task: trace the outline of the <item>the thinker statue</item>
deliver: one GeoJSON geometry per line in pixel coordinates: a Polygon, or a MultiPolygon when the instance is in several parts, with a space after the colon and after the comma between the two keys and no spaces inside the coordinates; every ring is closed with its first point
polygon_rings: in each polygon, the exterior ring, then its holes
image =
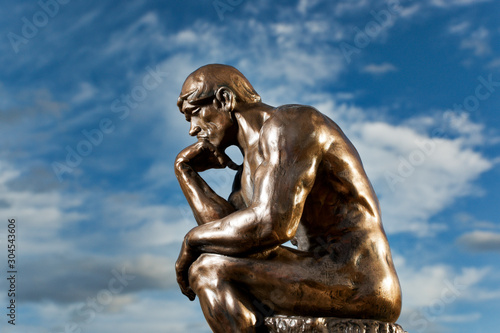
{"type": "Polygon", "coordinates": [[[300,105],[286,105],[275,107],[264,104],[248,80],[234,67],[215,64],[202,67],[190,74],[183,85],[177,105],[190,125],[189,135],[197,137],[197,142],[180,151],[175,162],[176,176],[198,223],[185,237],[176,265],[177,281],[183,293],[191,300],[198,296],[205,317],[213,332],[256,332],[267,329],[258,322],[263,308],[273,312],[266,315],[350,318],[395,323],[401,311],[401,290],[382,223],[379,203],[356,150],[336,123],[312,107],[300,105]],[[237,170],[231,194],[227,200],[217,195],[201,177],[201,171],[227,167],[237,170]],[[239,167],[225,153],[225,149],[233,144],[239,148],[244,158],[243,164],[239,167]],[[298,248],[283,246],[288,241],[298,248]]]}

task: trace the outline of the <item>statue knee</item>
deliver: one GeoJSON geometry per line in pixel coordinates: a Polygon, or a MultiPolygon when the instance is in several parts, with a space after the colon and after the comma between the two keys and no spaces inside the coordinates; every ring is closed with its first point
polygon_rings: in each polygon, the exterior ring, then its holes
{"type": "Polygon", "coordinates": [[[212,287],[216,288],[219,281],[222,275],[223,271],[222,256],[214,254],[202,254],[191,266],[188,273],[189,281],[191,287],[195,292],[201,288],[208,288],[212,287]]]}

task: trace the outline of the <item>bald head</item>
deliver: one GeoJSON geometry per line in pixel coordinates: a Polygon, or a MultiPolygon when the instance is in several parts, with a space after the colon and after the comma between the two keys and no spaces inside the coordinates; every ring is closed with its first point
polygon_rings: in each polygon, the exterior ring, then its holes
{"type": "Polygon", "coordinates": [[[261,99],[250,83],[241,72],[232,66],[219,64],[210,64],[199,68],[188,76],[183,85],[177,104],[180,109],[185,101],[191,104],[199,104],[214,97],[220,88],[224,88],[229,90],[234,94],[235,102],[246,103],[253,103],[260,102],[261,99]]]}

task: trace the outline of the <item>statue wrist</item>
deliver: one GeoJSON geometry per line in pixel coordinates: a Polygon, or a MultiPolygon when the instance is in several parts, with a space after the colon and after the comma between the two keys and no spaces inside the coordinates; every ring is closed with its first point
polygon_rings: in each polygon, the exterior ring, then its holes
{"type": "Polygon", "coordinates": [[[175,160],[175,172],[178,173],[183,173],[191,169],[192,170],[191,166],[189,165],[188,161],[183,158],[182,158],[175,160]]]}

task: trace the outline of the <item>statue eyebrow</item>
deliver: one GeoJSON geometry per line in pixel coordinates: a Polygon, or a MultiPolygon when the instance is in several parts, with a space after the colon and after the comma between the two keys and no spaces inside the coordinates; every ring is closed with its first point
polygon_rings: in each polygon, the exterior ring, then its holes
{"type": "Polygon", "coordinates": [[[182,113],[185,115],[186,121],[190,122],[191,121],[191,117],[195,110],[199,109],[201,107],[194,105],[187,105],[181,109],[181,113],[182,113]]]}
{"type": "Polygon", "coordinates": [[[196,109],[200,107],[199,106],[193,105],[186,105],[181,108],[181,112],[185,114],[186,111],[190,111],[191,112],[196,109]]]}

